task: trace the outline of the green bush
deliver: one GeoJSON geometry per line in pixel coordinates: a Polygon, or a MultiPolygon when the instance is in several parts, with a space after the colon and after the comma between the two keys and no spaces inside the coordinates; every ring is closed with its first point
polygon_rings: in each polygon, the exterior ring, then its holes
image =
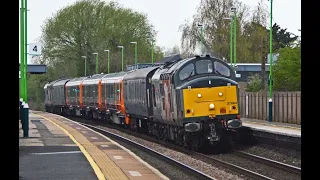
{"type": "Polygon", "coordinates": [[[301,89],[301,50],[300,46],[298,46],[293,48],[289,47],[284,48],[280,50],[280,54],[278,59],[274,67],[273,80],[274,78],[274,90],[279,91],[300,91],[301,89]]]}
{"type": "Polygon", "coordinates": [[[260,74],[253,74],[248,77],[248,82],[246,91],[249,92],[258,92],[262,90],[262,80],[260,76],[260,74]]]}

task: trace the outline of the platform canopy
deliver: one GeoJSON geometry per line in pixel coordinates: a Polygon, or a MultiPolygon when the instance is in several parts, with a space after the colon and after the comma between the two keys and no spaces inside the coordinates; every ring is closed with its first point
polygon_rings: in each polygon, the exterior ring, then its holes
{"type": "MultiPolygon", "coordinates": [[[[46,65],[42,65],[28,64],[27,68],[27,72],[31,74],[43,74],[47,72],[47,67],[46,65]]],[[[19,65],[19,75],[20,73],[20,63],[19,65]]]]}

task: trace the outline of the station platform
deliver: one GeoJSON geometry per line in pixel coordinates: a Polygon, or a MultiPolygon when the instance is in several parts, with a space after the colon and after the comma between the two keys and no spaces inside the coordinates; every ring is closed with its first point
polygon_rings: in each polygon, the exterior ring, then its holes
{"type": "Polygon", "coordinates": [[[276,134],[293,137],[301,138],[301,125],[291,124],[286,123],[270,122],[262,120],[253,119],[241,118],[244,127],[247,127],[253,130],[258,131],[266,132],[276,134]]]}
{"type": "Polygon", "coordinates": [[[259,141],[261,143],[273,144],[274,145],[280,147],[288,148],[293,149],[300,151],[301,151],[301,125],[282,123],[274,122],[270,122],[261,120],[253,119],[241,118],[242,122],[242,129],[239,131],[242,133],[240,133],[242,137],[249,138],[254,137],[254,139],[259,141]]]}
{"type": "Polygon", "coordinates": [[[22,179],[57,179],[61,180],[68,179],[84,179],[88,180],[99,179],[128,179],[132,180],[139,179],[146,179],[150,180],[159,179],[170,179],[141,159],[129,150],[109,138],[86,127],[80,124],[58,115],[42,112],[30,110],[29,117],[29,138],[23,138],[23,131],[19,121],[19,174],[22,179]]]}

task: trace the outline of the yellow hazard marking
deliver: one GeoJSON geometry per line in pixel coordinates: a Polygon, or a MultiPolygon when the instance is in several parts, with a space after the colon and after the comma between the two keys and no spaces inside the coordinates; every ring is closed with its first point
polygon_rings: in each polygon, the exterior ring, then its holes
{"type": "Polygon", "coordinates": [[[58,127],[67,134],[80,149],[81,151],[85,156],[89,162],[95,173],[99,180],[104,180],[106,179],[102,172],[98,166],[94,161],[90,155],[80,143],[67,131],[62,127],[51,120],[43,116],[39,115],[37,115],[49,121],[58,127]]]}

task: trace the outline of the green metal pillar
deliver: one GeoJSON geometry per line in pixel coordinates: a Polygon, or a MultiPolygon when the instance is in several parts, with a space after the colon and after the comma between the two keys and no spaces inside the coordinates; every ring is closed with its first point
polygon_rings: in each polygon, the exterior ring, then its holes
{"type": "Polygon", "coordinates": [[[270,96],[269,101],[269,119],[268,117],[269,122],[272,122],[272,98],[273,94],[272,89],[273,82],[272,75],[272,65],[273,61],[272,50],[272,4],[273,4],[272,0],[270,0],[270,30],[270,67],[269,84],[269,98],[270,96]]]}
{"type": "Polygon", "coordinates": [[[22,100],[25,100],[25,89],[24,91],[25,86],[24,83],[25,79],[24,78],[25,76],[24,65],[25,67],[25,63],[24,59],[25,57],[24,53],[25,55],[24,49],[25,51],[25,41],[24,43],[25,37],[24,39],[25,34],[24,17],[25,5],[24,0],[21,0],[20,18],[20,97],[24,99],[22,100]]]}
{"type": "Polygon", "coordinates": [[[135,45],[135,62],[136,60],[135,64],[139,63],[138,62],[137,55],[138,51],[137,46],[137,42],[135,45]]]}
{"type": "Polygon", "coordinates": [[[27,64],[28,54],[27,49],[28,51],[27,30],[28,29],[27,22],[27,0],[25,0],[24,3],[25,3],[24,10],[25,17],[24,20],[24,30],[25,28],[24,43],[25,48],[24,57],[24,77],[25,75],[24,82],[25,97],[25,101],[26,103],[28,102],[28,98],[27,83],[27,64]]]}
{"type": "Polygon", "coordinates": [[[232,42],[233,38],[232,40],[233,35],[232,37],[233,33],[233,23],[231,20],[230,25],[230,64],[232,68],[232,42]]]}
{"type": "Polygon", "coordinates": [[[124,60],[124,47],[122,47],[122,53],[121,51],[122,55],[122,70],[123,72],[124,60]]]}
{"type": "Polygon", "coordinates": [[[98,53],[96,53],[96,74],[100,73],[99,72],[98,67],[98,53]]]}
{"type": "Polygon", "coordinates": [[[154,62],[154,44],[153,39],[151,43],[152,43],[152,54],[151,52],[152,60],[152,65],[154,62]]]}
{"type": "Polygon", "coordinates": [[[234,64],[235,70],[236,72],[236,42],[237,36],[236,35],[237,23],[237,19],[236,12],[235,10],[234,19],[234,28],[233,26],[234,30],[234,38],[233,36],[234,40],[234,58],[233,56],[234,60],[234,64]]]}
{"type": "Polygon", "coordinates": [[[87,69],[86,64],[87,64],[86,57],[85,60],[85,77],[87,73],[87,69]]]}
{"type": "Polygon", "coordinates": [[[110,72],[110,49],[108,52],[108,75],[110,72]]]}

